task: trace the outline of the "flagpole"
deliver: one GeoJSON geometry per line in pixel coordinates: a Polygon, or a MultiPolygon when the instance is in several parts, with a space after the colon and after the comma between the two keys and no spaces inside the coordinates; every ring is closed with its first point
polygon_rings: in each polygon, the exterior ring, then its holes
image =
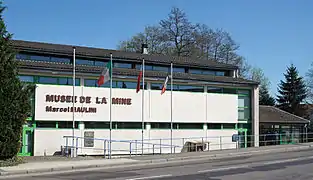
{"type": "Polygon", "coordinates": [[[145,84],[145,80],[144,82],[145,76],[145,62],[143,57],[142,62],[142,80],[143,84],[142,89],[142,144],[141,142],[142,146],[142,154],[143,156],[144,140],[144,98],[145,84]]]}
{"type": "Polygon", "coordinates": [[[173,64],[171,61],[171,68],[170,66],[171,76],[171,99],[170,103],[171,107],[170,114],[171,112],[171,152],[172,154],[173,139],[173,64]]]}
{"type": "MultiPolygon", "coordinates": [[[[76,49],[77,48],[73,47],[73,100],[72,98],[73,102],[72,104],[73,106],[72,121],[72,147],[74,147],[75,141],[74,143],[75,139],[74,137],[75,135],[75,131],[74,133],[75,125],[75,88],[76,72],[76,49]]],[[[73,156],[75,155],[73,154],[72,154],[73,156]]]]}
{"type": "Polygon", "coordinates": [[[111,159],[112,147],[112,86],[113,82],[112,84],[113,74],[113,70],[112,65],[113,67],[112,58],[112,52],[110,55],[110,68],[111,72],[109,72],[110,74],[110,96],[109,94],[110,101],[109,99],[110,105],[110,110],[109,115],[110,125],[109,140],[109,148],[110,146],[109,152],[110,150],[109,154],[109,158],[111,159]]]}

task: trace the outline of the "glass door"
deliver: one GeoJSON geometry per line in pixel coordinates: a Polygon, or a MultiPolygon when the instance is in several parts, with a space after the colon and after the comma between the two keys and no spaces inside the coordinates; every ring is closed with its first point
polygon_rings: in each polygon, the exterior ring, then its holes
{"type": "Polygon", "coordinates": [[[34,131],[33,127],[28,127],[24,126],[23,128],[22,139],[22,144],[19,154],[21,156],[31,156],[33,152],[33,129],[34,131]]]}
{"type": "Polygon", "coordinates": [[[240,148],[247,148],[247,129],[238,129],[239,141],[238,139],[239,147],[240,148]]]}

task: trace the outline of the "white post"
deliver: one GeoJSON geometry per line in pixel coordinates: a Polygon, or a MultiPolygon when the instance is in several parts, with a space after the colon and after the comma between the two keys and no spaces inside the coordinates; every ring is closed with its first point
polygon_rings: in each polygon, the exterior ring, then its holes
{"type": "Polygon", "coordinates": [[[170,66],[171,76],[171,99],[170,103],[171,107],[170,113],[171,111],[170,115],[171,113],[171,152],[172,154],[173,139],[173,106],[172,108],[173,104],[173,64],[171,61],[171,68],[170,66]]]}
{"type": "Polygon", "coordinates": [[[109,153],[109,158],[111,158],[112,152],[112,88],[113,80],[112,82],[113,76],[113,72],[112,53],[110,55],[110,68],[111,72],[109,72],[110,74],[110,96],[109,94],[110,101],[109,99],[110,105],[109,118],[110,122],[110,126],[109,139],[110,139],[109,142],[109,149],[110,147],[109,151],[110,155],[109,153]]]}
{"type": "Polygon", "coordinates": [[[145,129],[144,124],[144,99],[145,83],[144,78],[145,80],[145,63],[143,58],[142,63],[142,83],[143,81],[142,90],[142,143],[141,141],[142,147],[142,155],[144,151],[144,127],[145,129]]]}
{"type": "Polygon", "coordinates": [[[72,147],[71,151],[72,153],[72,157],[74,157],[74,155],[72,151],[74,150],[75,138],[74,139],[75,133],[75,88],[76,72],[76,59],[75,55],[76,53],[76,49],[77,48],[73,47],[73,87],[72,85],[73,89],[73,96],[72,101],[73,99],[72,107],[73,105],[72,121],[72,147]]]}

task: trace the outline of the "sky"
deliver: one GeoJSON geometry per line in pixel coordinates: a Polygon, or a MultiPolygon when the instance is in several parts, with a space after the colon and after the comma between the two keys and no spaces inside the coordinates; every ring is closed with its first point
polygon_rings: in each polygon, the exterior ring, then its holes
{"type": "Polygon", "coordinates": [[[4,4],[8,7],[4,15],[8,30],[14,34],[14,39],[96,47],[110,49],[115,49],[120,41],[128,39],[133,35],[144,30],[144,26],[157,24],[162,19],[166,18],[172,7],[177,7],[185,11],[191,22],[205,24],[212,28],[221,28],[227,31],[240,46],[239,54],[245,57],[248,63],[253,66],[262,68],[265,74],[271,81],[271,94],[275,95],[277,91],[277,86],[288,66],[292,63],[297,67],[301,76],[305,76],[313,61],[313,10],[313,1],[309,0],[264,0],[260,1],[242,0],[159,0],[150,1],[144,0],[32,0],[4,0],[4,4]]]}

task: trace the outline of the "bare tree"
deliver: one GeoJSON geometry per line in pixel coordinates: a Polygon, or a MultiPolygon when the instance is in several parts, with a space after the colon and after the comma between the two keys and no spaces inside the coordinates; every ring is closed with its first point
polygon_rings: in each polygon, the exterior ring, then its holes
{"type": "Polygon", "coordinates": [[[168,15],[168,17],[160,21],[158,25],[146,27],[142,33],[138,33],[129,40],[120,42],[118,49],[126,51],[130,51],[137,52],[141,50],[141,44],[144,43],[148,44],[148,50],[150,54],[159,54],[179,56],[188,56],[194,58],[198,58],[216,61],[219,62],[236,65],[240,68],[239,75],[242,77],[246,77],[249,72],[250,67],[242,56],[240,56],[237,52],[240,46],[233,40],[230,34],[222,29],[213,29],[203,24],[192,24],[188,19],[185,13],[178,8],[174,7],[168,15]]]}

